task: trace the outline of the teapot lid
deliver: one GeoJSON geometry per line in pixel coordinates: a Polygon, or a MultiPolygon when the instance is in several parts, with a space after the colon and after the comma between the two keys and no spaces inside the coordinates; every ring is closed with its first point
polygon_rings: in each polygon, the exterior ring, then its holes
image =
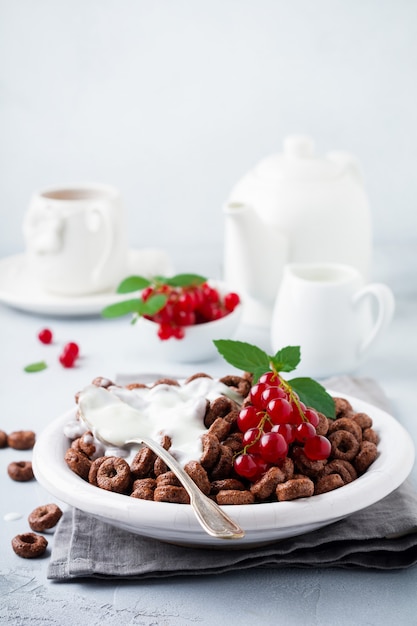
{"type": "Polygon", "coordinates": [[[327,158],[320,158],[314,155],[314,142],[311,137],[304,135],[292,135],[284,139],[282,153],[270,156],[264,159],[255,167],[254,172],[256,176],[266,181],[286,180],[311,182],[327,180],[331,180],[339,176],[342,172],[344,168],[342,162],[337,159],[333,160],[329,154],[327,158]]]}

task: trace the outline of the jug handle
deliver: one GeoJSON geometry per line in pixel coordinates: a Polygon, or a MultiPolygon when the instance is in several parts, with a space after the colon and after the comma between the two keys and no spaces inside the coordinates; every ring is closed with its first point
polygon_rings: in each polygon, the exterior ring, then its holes
{"type": "Polygon", "coordinates": [[[376,318],[373,326],[369,334],[359,347],[359,355],[362,356],[369,350],[376,340],[386,329],[389,325],[393,317],[395,308],[395,301],[393,293],[388,286],[380,283],[372,283],[359,290],[355,295],[353,301],[355,306],[366,298],[371,297],[375,299],[378,308],[376,318]]]}

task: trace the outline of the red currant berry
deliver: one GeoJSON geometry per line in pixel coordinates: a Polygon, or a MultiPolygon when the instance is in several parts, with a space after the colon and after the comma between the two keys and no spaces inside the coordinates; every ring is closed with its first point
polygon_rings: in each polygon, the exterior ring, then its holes
{"type": "Polygon", "coordinates": [[[63,367],[68,368],[72,368],[74,365],[75,361],[75,357],[74,357],[69,353],[62,353],[59,357],[59,361],[63,367]]]}
{"type": "Polygon", "coordinates": [[[150,286],[149,286],[145,288],[144,288],[141,294],[141,297],[143,301],[144,301],[148,300],[150,296],[154,293],[154,289],[150,286]]]}
{"type": "Polygon", "coordinates": [[[287,455],[288,451],[288,445],[284,437],[279,433],[274,432],[270,432],[265,434],[261,437],[259,445],[262,458],[269,463],[276,463],[287,455]]]}
{"type": "Polygon", "coordinates": [[[319,435],[315,435],[306,441],[304,448],[304,452],[307,457],[311,460],[322,460],[326,459],[330,456],[331,450],[331,446],[330,442],[326,437],[319,435]]]}
{"type": "Polygon", "coordinates": [[[174,338],[179,340],[184,338],[185,334],[185,332],[183,328],[179,326],[175,327],[172,327],[172,335],[174,338]]]}
{"type": "Polygon", "coordinates": [[[278,425],[274,425],[271,429],[272,432],[278,432],[284,437],[288,444],[294,443],[295,439],[295,427],[290,424],[280,424],[278,425]]]}
{"type": "Polygon", "coordinates": [[[303,422],[303,423],[296,427],[296,433],[295,437],[298,442],[305,443],[307,440],[316,435],[316,429],[311,423],[307,422],[303,422]]]}
{"type": "Polygon", "coordinates": [[[233,292],[229,292],[231,293],[227,293],[224,297],[224,305],[227,311],[230,312],[234,311],[234,309],[238,306],[240,302],[240,298],[239,295],[233,292]]]}
{"type": "Polygon", "coordinates": [[[234,463],[234,469],[238,475],[249,479],[254,478],[258,473],[258,465],[253,455],[249,453],[243,453],[235,458],[234,463]]]}
{"type": "Polygon", "coordinates": [[[78,356],[79,354],[79,347],[76,343],[72,342],[70,342],[65,345],[63,349],[62,354],[66,356],[71,357],[75,360],[78,356]]]}
{"type": "Polygon", "coordinates": [[[316,411],[310,408],[307,408],[304,412],[305,417],[307,418],[311,425],[312,424],[315,428],[319,425],[320,419],[316,411]]]}
{"type": "Polygon", "coordinates": [[[286,399],[280,398],[276,398],[269,401],[266,409],[269,416],[271,420],[274,424],[280,424],[287,423],[291,422],[291,418],[293,410],[291,404],[286,399]]]}
{"type": "Polygon", "coordinates": [[[279,380],[277,374],[274,373],[276,372],[268,371],[261,375],[259,379],[258,380],[259,383],[265,383],[272,386],[276,386],[279,384],[279,380]]]}
{"type": "Polygon", "coordinates": [[[264,383],[258,383],[251,387],[250,394],[250,400],[255,407],[262,408],[266,408],[262,400],[262,394],[269,386],[264,383]]]}
{"type": "Polygon", "coordinates": [[[250,453],[259,453],[259,442],[261,435],[262,437],[263,432],[260,428],[251,428],[244,433],[242,441],[243,446],[246,447],[246,446],[250,447],[250,453]]]}
{"type": "Polygon", "coordinates": [[[281,398],[286,399],[286,393],[279,387],[273,386],[269,386],[262,392],[261,396],[261,400],[264,407],[268,407],[267,406],[270,400],[277,398],[281,398]]]}
{"type": "Polygon", "coordinates": [[[158,327],[157,335],[162,341],[167,340],[172,337],[172,328],[170,324],[168,323],[160,323],[158,327]]]}
{"type": "Polygon", "coordinates": [[[50,344],[52,341],[53,336],[51,330],[47,328],[44,328],[46,329],[42,329],[38,334],[38,337],[41,342],[45,344],[50,344]]]}
{"type": "Polygon", "coordinates": [[[257,427],[259,423],[262,418],[262,414],[256,407],[252,405],[248,405],[240,410],[237,419],[237,425],[239,429],[243,433],[252,428],[257,427]]]}

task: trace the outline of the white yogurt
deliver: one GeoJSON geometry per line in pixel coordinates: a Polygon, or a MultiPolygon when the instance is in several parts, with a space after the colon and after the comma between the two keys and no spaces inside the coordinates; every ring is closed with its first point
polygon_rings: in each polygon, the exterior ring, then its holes
{"type": "Polygon", "coordinates": [[[236,400],[242,400],[232,389],[217,380],[206,377],[201,377],[179,386],[159,384],[151,388],[138,388],[130,389],[113,386],[106,388],[89,385],[79,394],[78,406],[85,421],[95,434],[116,446],[122,446],[127,441],[136,437],[146,436],[160,442],[163,435],[169,436],[172,443],[170,453],[183,465],[191,460],[198,460],[202,453],[202,435],[207,432],[204,422],[206,407],[206,399],[213,400],[223,394],[236,400]]]}

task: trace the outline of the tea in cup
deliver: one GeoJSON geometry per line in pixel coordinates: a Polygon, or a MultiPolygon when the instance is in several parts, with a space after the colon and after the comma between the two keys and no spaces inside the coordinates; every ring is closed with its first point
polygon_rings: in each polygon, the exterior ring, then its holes
{"type": "Polygon", "coordinates": [[[57,187],[44,190],[33,195],[24,222],[23,229],[30,269],[42,289],[53,294],[68,296],[81,296],[113,289],[126,273],[128,252],[124,210],[119,192],[112,186],[93,184],[57,187]]]}
{"type": "Polygon", "coordinates": [[[272,318],[271,337],[272,349],[276,351],[288,345],[296,345],[301,347],[301,361],[296,371],[297,376],[322,377],[351,372],[357,368],[386,329],[391,321],[394,313],[394,296],[389,287],[380,283],[366,284],[358,270],[352,266],[332,263],[312,264],[295,263],[287,265],[284,269],[283,278],[276,300],[272,318]]]}

